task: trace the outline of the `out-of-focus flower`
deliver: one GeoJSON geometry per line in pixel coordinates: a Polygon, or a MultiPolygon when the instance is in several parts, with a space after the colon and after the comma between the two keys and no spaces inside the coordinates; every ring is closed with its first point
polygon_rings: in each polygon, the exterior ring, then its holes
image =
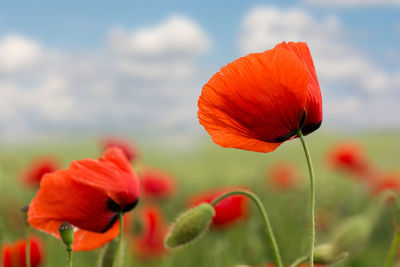
{"type": "Polygon", "coordinates": [[[58,228],[62,222],[67,222],[76,227],[73,247],[73,251],[94,249],[103,245],[118,235],[119,231],[118,213],[128,211],[134,208],[138,202],[140,189],[139,180],[122,150],[115,146],[106,150],[103,157],[99,160],[87,159],[72,162],[67,170],[61,170],[48,174],[43,177],[39,191],[29,206],[28,215],[28,221],[33,227],[53,235],[59,238],[58,228]]]}
{"type": "Polygon", "coordinates": [[[27,166],[25,170],[22,173],[22,182],[27,185],[30,186],[39,186],[41,180],[44,174],[49,173],[50,173],[59,169],[59,164],[57,160],[53,157],[52,157],[46,156],[48,157],[42,157],[34,159],[29,166],[27,166]]]}
{"type": "Polygon", "coordinates": [[[167,227],[161,211],[157,206],[146,206],[141,208],[140,212],[141,228],[141,233],[133,239],[133,245],[134,253],[140,258],[146,260],[153,258],[158,258],[162,256],[167,252],[164,246],[164,238],[167,232],[167,227]]]}
{"type": "Polygon", "coordinates": [[[238,59],[224,67],[217,73],[204,85],[198,103],[198,117],[200,122],[211,136],[214,142],[222,146],[260,152],[270,152],[274,150],[285,141],[297,137],[297,129],[301,129],[304,135],[311,133],[320,127],[322,120],[322,102],[320,89],[311,55],[306,43],[284,42],[262,53],[254,53],[238,59]]]}
{"type": "MultiPolygon", "coordinates": [[[[241,220],[247,217],[248,211],[248,200],[246,196],[242,195],[232,195],[222,200],[214,206],[215,211],[215,215],[213,219],[212,225],[218,227],[222,227],[241,220]]],[[[196,194],[190,197],[188,201],[189,206],[192,207],[196,206],[202,203],[211,203],[215,199],[225,193],[232,191],[237,190],[237,188],[222,188],[220,189],[215,189],[196,194]]]]}
{"type": "Polygon", "coordinates": [[[105,138],[101,140],[101,146],[105,149],[115,146],[121,149],[124,153],[129,161],[133,162],[134,161],[139,157],[139,153],[138,149],[133,143],[123,139],[119,138],[105,138]]]}
{"type": "Polygon", "coordinates": [[[386,190],[395,190],[400,192],[400,173],[392,171],[393,172],[387,172],[381,175],[381,177],[376,180],[372,187],[372,191],[374,195],[377,195],[382,192],[386,190]]]}
{"type": "Polygon", "coordinates": [[[299,175],[297,171],[295,166],[291,163],[281,162],[270,167],[267,173],[267,177],[269,184],[275,188],[282,190],[286,190],[295,187],[297,181],[299,177],[299,175]]]}
{"type": "MultiPolygon", "coordinates": [[[[2,251],[3,263],[3,267],[26,267],[26,239],[21,239],[13,243],[4,244],[2,251]]],[[[31,267],[35,267],[39,266],[42,262],[44,257],[43,247],[41,241],[37,238],[32,236],[30,239],[30,261],[31,267]]]]}
{"type": "Polygon", "coordinates": [[[171,175],[164,171],[153,169],[146,169],[141,173],[140,178],[141,176],[142,193],[145,198],[154,198],[158,199],[171,197],[176,191],[176,183],[175,179],[171,175]]]}
{"type": "Polygon", "coordinates": [[[339,170],[344,170],[357,175],[356,177],[362,178],[365,174],[366,176],[369,166],[364,149],[359,143],[351,142],[344,142],[335,145],[328,153],[328,160],[332,167],[339,170]]]}

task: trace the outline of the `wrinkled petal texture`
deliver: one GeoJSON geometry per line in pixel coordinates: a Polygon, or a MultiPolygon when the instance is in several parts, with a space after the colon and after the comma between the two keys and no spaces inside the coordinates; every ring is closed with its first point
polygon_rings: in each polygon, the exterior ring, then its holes
{"type": "Polygon", "coordinates": [[[198,115],[199,120],[211,136],[214,142],[224,147],[231,147],[260,152],[269,152],[274,150],[284,141],[294,136],[296,129],[301,127],[303,115],[306,115],[305,122],[309,124],[322,119],[322,112],[316,116],[313,112],[322,110],[320,92],[310,53],[305,43],[283,43],[270,50],[260,53],[250,54],[244,57],[240,58],[224,67],[210,79],[203,88],[198,103],[199,110],[198,115]]]}
{"type": "Polygon", "coordinates": [[[119,231],[116,212],[109,209],[107,203],[110,198],[122,208],[137,201],[139,194],[139,184],[138,179],[122,151],[116,148],[110,148],[105,153],[104,158],[97,160],[88,159],[72,162],[69,170],[61,170],[45,175],[42,180],[40,188],[36,196],[30,203],[28,213],[28,221],[33,227],[53,235],[59,238],[58,228],[64,221],[76,226],[75,237],[73,245],[73,250],[87,250],[100,247],[118,235],[119,231]]]}

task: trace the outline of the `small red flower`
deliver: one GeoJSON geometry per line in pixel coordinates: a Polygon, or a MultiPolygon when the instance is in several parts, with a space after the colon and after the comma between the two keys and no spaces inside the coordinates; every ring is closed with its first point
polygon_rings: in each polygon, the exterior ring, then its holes
{"type": "MultiPolygon", "coordinates": [[[[26,267],[26,239],[21,239],[13,243],[4,245],[2,250],[3,260],[3,267],[26,267]]],[[[42,243],[39,239],[35,237],[30,237],[30,261],[31,267],[36,267],[40,265],[43,260],[44,255],[42,243]]]]}
{"type": "Polygon", "coordinates": [[[294,165],[289,163],[282,162],[272,166],[268,171],[267,173],[267,177],[270,185],[271,185],[275,188],[282,190],[286,190],[294,187],[299,177],[298,173],[294,165]]]}
{"type": "Polygon", "coordinates": [[[328,154],[328,160],[332,167],[339,170],[343,170],[355,174],[360,178],[366,174],[368,170],[369,166],[367,161],[365,152],[363,148],[360,144],[353,142],[345,142],[334,145],[328,154]]]}
{"type": "Polygon", "coordinates": [[[39,186],[41,180],[44,174],[49,173],[50,173],[59,169],[59,164],[57,160],[53,157],[41,157],[32,161],[30,165],[23,171],[22,175],[22,179],[23,183],[29,186],[39,186]]]}
{"type": "Polygon", "coordinates": [[[154,198],[158,199],[171,197],[176,191],[176,181],[171,175],[166,172],[159,170],[151,169],[147,169],[142,172],[141,177],[142,193],[145,198],[154,198]]]}
{"type": "Polygon", "coordinates": [[[230,147],[259,152],[271,152],[286,140],[296,137],[298,128],[306,135],[320,128],[322,120],[322,105],[321,94],[315,70],[310,52],[306,43],[284,42],[262,53],[254,53],[238,59],[224,67],[217,73],[204,85],[198,103],[198,117],[200,122],[211,136],[214,142],[224,147],[230,147]]]}
{"type": "Polygon", "coordinates": [[[64,221],[76,226],[74,242],[72,247],[74,251],[94,249],[103,245],[118,235],[119,231],[118,212],[127,212],[136,206],[139,198],[139,180],[123,152],[118,147],[111,147],[106,150],[103,157],[98,160],[86,159],[72,162],[68,170],[61,170],[45,175],[41,182],[40,188],[29,206],[28,215],[28,221],[33,227],[53,235],[59,238],[58,228],[64,221]]]}
{"type": "Polygon", "coordinates": [[[380,178],[376,180],[372,190],[375,195],[377,195],[382,192],[386,190],[395,190],[400,192],[400,173],[396,172],[388,172],[383,174],[380,178]]]}
{"type": "Polygon", "coordinates": [[[133,143],[123,139],[115,138],[104,138],[101,142],[102,147],[105,149],[115,146],[121,149],[125,154],[128,160],[132,162],[136,160],[139,156],[139,152],[138,149],[133,143]]]}
{"type": "MultiPolygon", "coordinates": [[[[245,195],[233,195],[224,199],[214,206],[215,214],[213,218],[212,226],[220,227],[228,225],[234,222],[239,221],[247,217],[248,211],[248,201],[245,195]]],[[[208,191],[191,196],[188,202],[189,203],[189,207],[193,207],[205,202],[210,203],[215,199],[225,193],[235,190],[234,188],[225,188],[221,189],[216,189],[208,191]]]]}
{"type": "Polygon", "coordinates": [[[142,227],[140,235],[133,239],[133,247],[134,251],[138,256],[140,258],[146,260],[153,258],[158,258],[162,256],[167,252],[164,246],[164,238],[167,232],[167,227],[161,211],[159,207],[155,206],[146,206],[141,208],[140,214],[140,218],[142,227]]]}

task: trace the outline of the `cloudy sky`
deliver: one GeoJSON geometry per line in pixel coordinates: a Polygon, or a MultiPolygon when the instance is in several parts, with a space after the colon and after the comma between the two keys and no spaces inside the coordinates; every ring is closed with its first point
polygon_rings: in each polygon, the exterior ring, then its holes
{"type": "Polygon", "coordinates": [[[314,0],[292,1],[178,1],[118,1],[118,5],[107,1],[86,2],[74,1],[55,2],[50,1],[32,2],[3,1],[0,5],[0,140],[28,138],[45,135],[94,134],[110,133],[155,136],[163,135],[192,136],[203,132],[196,119],[196,104],[202,86],[221,67],[231,61],[250,52],[260,52],[271,48],[281,41],[308,41],[316,66],[324,101],[324,128],[366,129],[400,128],[400,0],[314,0]]]}

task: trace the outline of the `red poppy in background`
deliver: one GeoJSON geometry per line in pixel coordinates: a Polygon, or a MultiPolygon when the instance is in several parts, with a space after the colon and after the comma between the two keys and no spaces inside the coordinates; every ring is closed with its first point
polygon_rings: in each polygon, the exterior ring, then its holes
{"type": "Polygon", "coordinates": [[[167,252],[164,246],[164,238],[167,232],[167,227],[161,211],[159,207],[155,206],[146,206],[141,208],[140,214],[141,226],[141,234],[133,239],[133,247],[134,251],[138,256],[139,258],[144,259],[158,258],[162,256],[167,252]]]}
{"type": "Polygon", "coordinates": [[[153,169],[146,169],[141,173],[141,177],[142,193],[145,198],[167,198],[172,196],[176,191],[176,183],[175,179],[171,175],[164,171],[153,169]]]}
{"type": "MultiPolygon", "coordinates": [[[[13,243],[8,244],[4,244],[2,249],[3,263],[3,267],[26,267],[26,239],[21,239],[13,243]]],[[[40,265],[44,257],[43,246],[40,240],[35,237],[30,237],[30,261],[31,267],[36,267],[40,265]]]]}
{"type": "Polygon", "coordinates": [[[118,235],[119,231],[118,213],[129,211],[135,207],[139,198],[139,180],[122,150],[116,147],[106,149],[103,157],[98,160],[86,159],[72,162],[67,170],[60,170],[44,176],[36,196],[30,203],[28,213],[28,222],[35,228],[59,237],[58,228],[64,220],[76,227],[74,242],[72,247],[74,251],[94,249],[103,245],[118,235]]]}
{"type": "Polygon", "coordinates": [[[322,120],[322,103],[321,94],[314,66],[310,52],[306,43],[283,42],[272,49],[261,53],[250,54],[240,58],[222,68],[204,85],[198,103],[198,117],[200,122],[211,136],[214,142],[224,147],[230,147],[259,152],[270,152],[276,149],[281,143],[297,136],[297,129],[301,129],[304,135],[311,133],[320,127],[322,120]]]}
{"type": "Polygon", "coordinates": [[[297,170],[294,165],[289,163],[283,162],[281,162],[270,167],[267,173],[267,177],[269,184],[270,184],[275,188],[282,190],[286,190],[294,187],[299,177],[297,170]]]}
{"type": "Polygon", "coordinates": [[[373,194],[377,195],[386,190],[395,190],[400,192],[400,173],[396,172],[388,172],[383,174],[380,178],[376,180],[374,184],[372,184],[372,190],[373,194]]]}
{"type": "Polygon", "coordinates": [[[123,139],[119,138],[103,138],[101,142],[101,146],[105,149],[115,146],[121,149],[125,154],[128,160],[132,162],[134,161],[139,157],[139,153],[138,149],[133,143],[123,139]]]}
{"type": "Polygon", "coordinates": [[[361,144],[353,142],[343,142],[337,144],[333,147],[331,149],[328,153],[328,160],[332,167],[339,170],[343,170],[358,175],[364,175],[367,173],[369,166],[364,149],[361,144]]]}
{"type": "MultiPolygon", "coordinates": [[[[220,226],[225,226],[230,224],[241,220],[247,217],[248,211],[248,200],[246,196],[242,195],[233,195],[224,199],[214,206],[215,214],[213,219],[212,225],[219,227],[220,226]]],[[[223,189],[217,189],[211,190],[194,195],[189,198],[188,203],[191,208],[205,202],[210,203],[215,199],[225,193],[232,191],[237,190],[237,188],[225,188],[223,189]]]]}
{"type": "Polygon", "coordinates": [[[22,180],[24,184],[31,186],[39,186],[41,180],[44,174],[49,173],[50,173],[59,169],[59,164],[57,160],[53,157],[39,157],[41,158],[34,159],[29,166],[28,165],[22,174],[22,180]]]}

